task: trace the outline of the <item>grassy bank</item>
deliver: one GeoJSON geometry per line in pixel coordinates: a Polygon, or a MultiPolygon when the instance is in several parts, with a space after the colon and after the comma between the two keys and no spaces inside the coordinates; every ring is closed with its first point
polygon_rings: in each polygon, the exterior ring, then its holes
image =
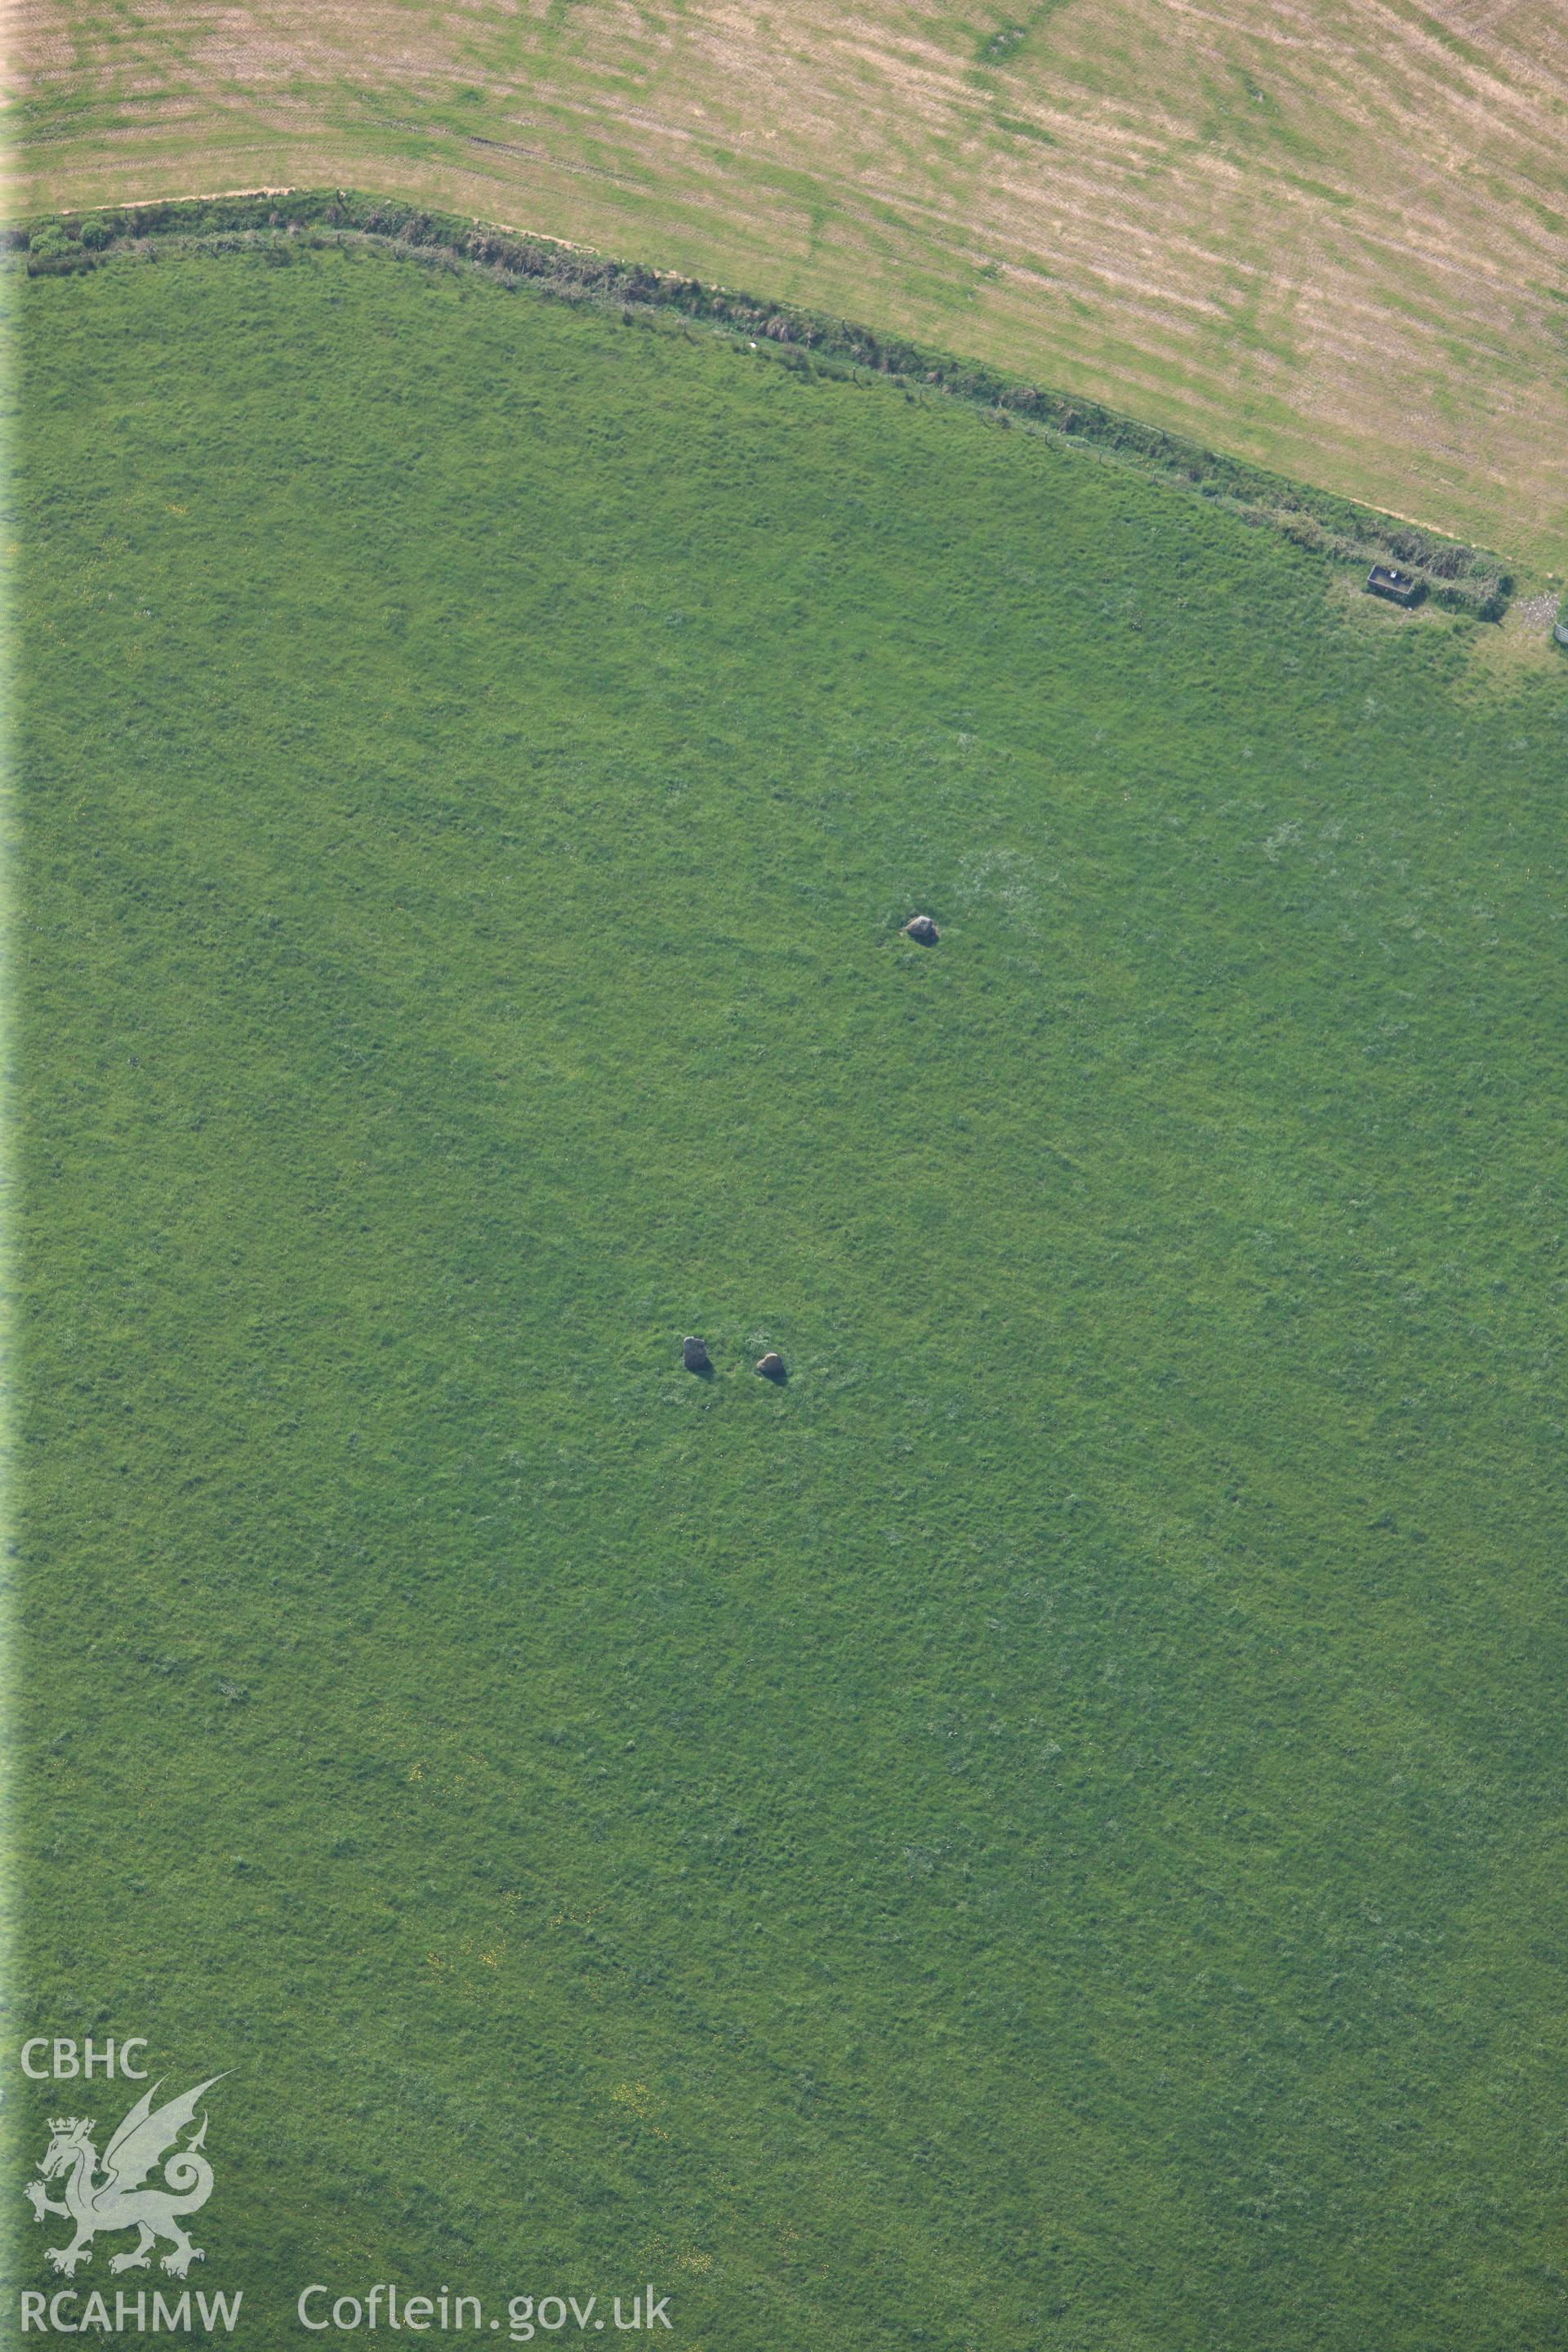
{"type": "Polygon", "coordinates": [[[749,345],[816,370],[868,370],[907,386],[942,394],[1105,456],[1164,485],[1215,499],[1250,526],[1281,530],[1295,544],[1362,572],[1379,562],[1403,566],[1437,603],[1486,621],[1501,617],[1514,583],[1498,557],[1303,485],[1294,484],[1092,404],[1004,377],[993,369],[845,320],[427,211],[384,198],[325,189],[173,203],[35,222],[10,231],[10,251],[24,253],[28,275],[73,275],[132,253],[148,259],[163,249],[195,249],[213,256],[254,245],[270,264],[287,262],[298,244],[370,239],[408,257],[475,267],[509,288],[527,285],[623,314],[667,312],[757,341],[749,345]]]}

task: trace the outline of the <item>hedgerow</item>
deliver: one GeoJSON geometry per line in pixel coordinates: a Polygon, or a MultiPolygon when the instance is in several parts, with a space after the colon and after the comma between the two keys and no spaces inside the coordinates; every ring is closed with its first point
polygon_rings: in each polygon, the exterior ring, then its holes
{"type": "Polygon", "coordinates": [[[290,190],[282,203],[272,194],[173,200],[80,215],[49,216],[0,233],[32,274],[68,274],[129,253],[150,258],[169,240],[218,251],[263,238],[285,253],[284,240],[373,239],[426,259],[481,268],[499,280],[639,314],[668,310],[817,365],[866,371],[922,392],[959,400],[1094,450],[1180,488],[1219,502],[1331,562],[1359,567],[1391,560],[1417,576],[1434,601],[1483,621],[1501,618],[1515,583],[1499,556],[1219,453],[1088,400],[1011,378],[996,369],[825,313],[612,258],[537,236],[521,235],[398,200],[339,190],[290,190]]]}

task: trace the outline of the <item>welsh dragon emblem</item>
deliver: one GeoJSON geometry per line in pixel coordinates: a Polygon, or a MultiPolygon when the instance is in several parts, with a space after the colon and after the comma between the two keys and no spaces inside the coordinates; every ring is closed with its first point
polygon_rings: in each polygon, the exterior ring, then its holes
{"type": "Polygon", "coordinates": [[[214,2186],[214,2171],[203,2153],[207,2119],[183,2147],[178,2137],[194,2121],[199,2103],[220,2075],[153,2110],[156,2082],[121,2120],[100,2159],[92,2139],[94,2119],[72,2116],[50,2119],[50,2143],[37,2168],[43,2179],[26,2183],[26,2191],[39,2222],[51,2213],[73,2221],[76,2234],[69,2245],[47,2249],[47,2263],[68,2276],[91,2258],[91,2239],[100,2231],[138,2231],[137,2245],[111,2258],[109,2268],[115,2273],[148,2265],[155,2242],[166,2238],[174,2249],[162,2261],[162,2270],[180,2279],[204,2253],[187,2236],[181,2220],[204,2206],[214,2186]],[[64,2202],[50,2200],[43,2184],[65,2175],[64,2202]],[[162,2186],[142,2185],[161,2159],[163,2163],[162,2186]]]}

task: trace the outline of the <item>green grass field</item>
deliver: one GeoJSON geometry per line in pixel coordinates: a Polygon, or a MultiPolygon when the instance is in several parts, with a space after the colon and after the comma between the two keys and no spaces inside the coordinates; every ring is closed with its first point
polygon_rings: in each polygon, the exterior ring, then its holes
{"type": "MultiPolygon", "coordinates": [[[[165,261],[23,284],[21,838],[13,961],[27,1120],[21,1145],[20,1863],[29,1904],[13,2032],[144,2034],[171,2088],[215,2074],[201,2288],[244,2288],[250,2343],[296,2346],[299,2289],[670,2294],[679,2352],[1511,2352],[1563,2344],[1563,784],[1568,671],[1488,672],[1472,623],[1379,609],[1272,535],[978,416],[363,252],[165,261]],[[707,1336],[715,1378],[679,1370],[683,1332],[707,1336]],[[931,951],[898,934],[917,906],[943,927],[931,951]]],[[[51,2082],[9,2102],[28,2165],[67,2095],[51,2082]]],[[[15,2185],[21,2284],[50,2278],[15,2185]]]]}

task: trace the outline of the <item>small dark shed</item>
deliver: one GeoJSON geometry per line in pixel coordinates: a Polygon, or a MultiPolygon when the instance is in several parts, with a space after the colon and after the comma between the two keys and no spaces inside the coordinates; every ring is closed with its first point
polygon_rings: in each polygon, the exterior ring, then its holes
{"type": "Polygon", "coordinates": [[[1395,567],[1374,564],[1369,572],[1365,584],[1366,592],[1381,596],[1405,606],[1413,606],[1420,601],[1425,593],[1425,585],[1412,575],[1395,567]]]}

